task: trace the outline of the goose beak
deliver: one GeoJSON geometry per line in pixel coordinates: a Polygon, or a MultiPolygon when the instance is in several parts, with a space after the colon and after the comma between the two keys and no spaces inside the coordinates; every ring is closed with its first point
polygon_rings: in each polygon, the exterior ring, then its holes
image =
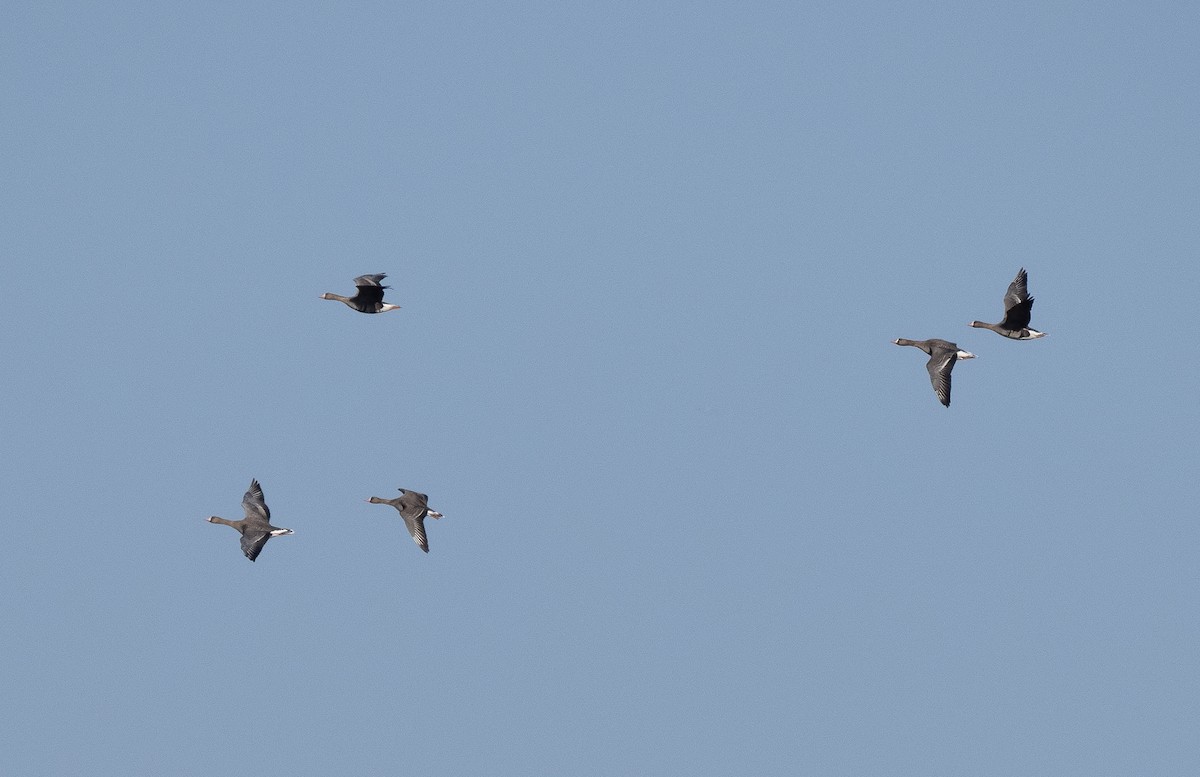
{"type": "Polygon", "coordinates": [[[435,519],[440,519],[444,515],[441,513],[433,510],[429,510],[427,514],[431,517],[435,519]]]}

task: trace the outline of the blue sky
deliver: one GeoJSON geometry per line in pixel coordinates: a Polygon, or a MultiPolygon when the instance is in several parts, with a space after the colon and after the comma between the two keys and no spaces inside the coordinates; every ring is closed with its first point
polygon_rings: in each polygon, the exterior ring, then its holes
{"type": "Polygon", "coordinates": [[[2,773],[23,775],[426,774],[1196,775],[1198,743],[1195,294],[1200,286],[1197,10],[1187,3],[843,3],[203,4],[14,3],[0,32],[0,201],[5,527],[0,553],[2,773]],[[233,532],[203,519],[236,516],[251,477],[260,479],[276,525],[295,529],[248,564],[233,532]],[[952,408],[936,403],[920,353],[889,344],[894,337],[951,339],[980,357],[956,366],[952,408]],[[966,323],[1001,319],[1003,292],[1019,266],[1028,268],[1039,342],[1012,342],[966,323]],[[446,518],[429,524],[429,555],[416,549],[394,510],[362,503],[400,487],[424,491],[446,518]],[[368,272],[387,272],[399,312],[367,317],[317,298],[368,272]]]}

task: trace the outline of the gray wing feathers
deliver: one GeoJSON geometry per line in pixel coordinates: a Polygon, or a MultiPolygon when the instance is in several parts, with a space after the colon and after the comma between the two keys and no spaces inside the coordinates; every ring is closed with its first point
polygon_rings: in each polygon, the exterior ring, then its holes
{"type": "Polygon", "coordinates": [[[429,552],[428,544],[424,527],[424,520],[428,512],[427,501],[427,496],[421,493],[401,488],[402,495],[399,500],[398,509],[409,531],[417,545],[425,552],[429,552]]]}
{"type": "Polygon", "coordinates": [[[936,351],[927,363],[927,367],[933,388],[941,403],[948,407],[950,403],[951,381],[951,371],[957,359],[956,352],[936,351]]]}
{"type": "Polygon", "coordinates": [[[252,479],[249,489],[244,496],[242,504],[245,511],[246,518],[250,520],[261,520],[265,522],[269,521],[270,513],[265,501],[261,487],[256,479],[252,479]]]}
{"type": "Polygon", "coordinates": [[[271,535],[266,531],[260,531],[248,530],[243,532],[241,540],[241,547],[244,554],[249,560],[254,561],[261,552],[271,535]]]}
{"type": "Polygon", "coordinates": [[[413,516],[402,510],[401,515],[411,535],[416,543],[424,552],[428,553],[429,549],[424,527],[424,510],[417,516],[413,516]]]}
{"type": "Polygon", "coordinates": [[[1006,312],[1015,306],[1029,299],[1027,287],[1027,273],[1025,269],[1021,268],[1008,288],[1007,292],[1004,299],[1004,304],[1006,312]]]}

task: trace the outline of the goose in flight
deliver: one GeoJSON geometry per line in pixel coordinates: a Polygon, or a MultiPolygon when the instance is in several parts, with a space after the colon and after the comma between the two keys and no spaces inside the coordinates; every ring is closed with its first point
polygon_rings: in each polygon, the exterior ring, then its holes
{"type": "Polygon", "coordinates": [[[383,302],[384,290],[391,287],[380,284],[386,277],[385,273],[358,276],[354,281],[358,291],[351,298],[331,293],[321,294],[321,299],[339,301],[360,312],[371,314],[385,312],[398,309],[401,307],[390,303],[383,302]]]}
{"type": "Polygon", "coordinates": [[[414,541],[424,552],[429,553],[429,548],[424,527],[424,521],[427,516],[436,519],[443,517],[441,513],[434,510],[430,510],[427,503],[427,495],[406,489],[400,487],[401,496],[393,499],[384,499],[377,497],[371,497],[367,501],[373,504],[388,504],[396,508],[400,513],[414,541]]]}
{"type": "Polygon", "coordinates": [[[209,517],[207,521],[234,527],[241,535],[241,547],[245,556],[253,562],[261,552],[268,540],[272,537],[294,534],[293,530],[272,526],[269,521],[270,513],[265,501],[261,487],[256,479],[252,479],[249,489],[245,494],[242,503],[246,518],[239,520],[230,520],[216,516],[209,517]]]}
{"type": "Polygon", "coordinates": [[[970,323],[971,327],[988,329],[1011,339],[1021,340],[1042,338],[1047,334],[1030,328],[1029,326],[1034,298],[1030,297],[1027,288],[1027,271],[1022,267],[1008,288],[1004,298],[1005,317],[998,325],[974,320],[970,323]]]}
{"type": "Polygon", "coordinates": [[[962,350],[954,343],[939,339],[921,340],[917,341],[901,338],[893,341],[894,344],[902,346],[914,346],[929,354],[930,358],[927,363],[927,368],[933,388],[940,402],[946,407],[950,406],[951,372],[957,359],[977,358],[972,353],[962,350]]]}

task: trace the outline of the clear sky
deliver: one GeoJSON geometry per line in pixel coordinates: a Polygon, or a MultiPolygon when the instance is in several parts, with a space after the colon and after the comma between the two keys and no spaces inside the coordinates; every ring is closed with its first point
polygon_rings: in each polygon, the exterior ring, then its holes
{"type": "Polygon", "coordinates": [[[1192,2],[838,3],[8,3],[0,36],[0,236],[3,240],[0,598],[0,773],[15,775],[798,775],[1194,775],[1200,773],[1196,299],[1200,286],[1200,14],[1192,2]],[[260,479],[276,525],[294,529],[249,564],[233,532],[204,518],[236,518],[250,478],[260,479]],[[956,366],[952,408],[937,404],[919,352],[889,344],[895,337],[951,339],[980,357],[956,366]],[[1042,341],[1013,342],[966,323],[1001,319],[1004,288],[1026,266],[1042,341]],[[431,553],[419,552],[393,509],[362,502],[400,487],[423,491],[446,518],[428,525],[431,553]],[[355,275],[386,271],[400,311],[367,317],[318,295],[352,292],[355,275]]]}

